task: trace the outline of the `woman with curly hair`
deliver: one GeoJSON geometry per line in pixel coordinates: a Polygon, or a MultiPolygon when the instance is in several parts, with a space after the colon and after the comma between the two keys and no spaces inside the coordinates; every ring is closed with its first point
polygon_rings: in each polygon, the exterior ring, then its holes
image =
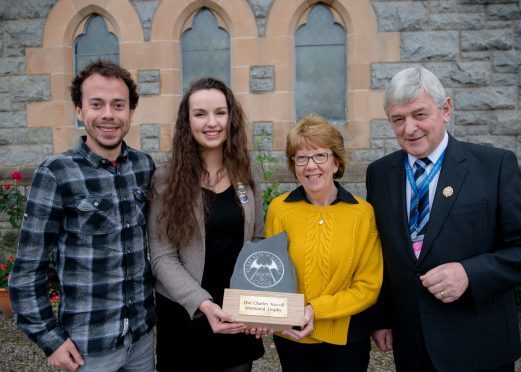
{"type": "Polygon", "coordinates": [[[253,360],[260,358],[264,352],[262,341],[254,336],[245,334],[246,325],[234,322],[232,316],[221,310],[224,288],[228,287],[236,259],[245,241],[263,238],[263,213],[259,187],[255,183],[249,157],[245,127],[245,115],[230,89],[222,82],[212,78],[203,78],[193,83],[180,103],[173,142],[172,159],[155,173],[152,186],[149,225],[152,270],[156,280],[155,284],[157,308],[157,370],[162,371],[251,371],[253,360]]]}

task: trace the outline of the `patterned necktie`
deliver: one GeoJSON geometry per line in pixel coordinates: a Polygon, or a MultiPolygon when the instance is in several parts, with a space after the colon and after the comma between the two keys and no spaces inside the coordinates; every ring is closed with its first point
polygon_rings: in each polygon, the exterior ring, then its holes
{"type": "Polygon", "coordinates": [[[431,162],[427,157],[422,159],[417,159],[415,163],[416,167],[414,178],[416,186],[416,192],[411,193],[410,213],[409,222],[409,229],[415,255],[417,259],[421,251],[423,240],[423,236],[427,227],[430,213],[429,202],[429,183],[424,181],[426,177],[426,168],[431,162]]]}

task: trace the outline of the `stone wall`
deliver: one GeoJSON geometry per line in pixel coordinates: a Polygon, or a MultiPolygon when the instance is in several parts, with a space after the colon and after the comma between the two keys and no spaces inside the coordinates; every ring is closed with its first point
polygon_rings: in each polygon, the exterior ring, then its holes
{"type": "MultiPolygon", "coordinates": [[[[370,61],[370,90],[381,91],[395,72],[412,64],[422,64],[436,73],[441,79],[454,101],[454,119],[448,128],[457,138],[513,150],[521,160],[521,2],[517,0],[435,0],[427,1],[399,0],[368,0],[376,16],[379,32],[399,34],[399,62],[370,61]]],[[[51,101],[51,74],[27,74],[26,49],[42,47],[43,32],[49,13],[58,0],[0,0],[0,159],[0,179],[8,177],[13,168],[20,169],[28,178],[36,166],[55,151],[56,146],[51,127],[27,127],[27,103],[51,101]]],[[[370,138],[367,145],[348,149],[350,161],[343,181],[353,192],[364,195],[365,169],[368,163],[396,149],[397,145],[388,123],[378,113],[370,122],[370,138]]],[[[294,186],[294,179],[286,172],[283,147],[285,131],[278,130],[274,122],[261,120],[247,112],[252,124],[251,138],[257,149],[280,159],[279,164],[274,166],[274,179],[281,182],[281,190],[294,186]]],[[[160,141],[164,128],[153,122],[142,122],[138,133],[141,150],[152,153],[158,164],[168,159],[168,152],[160,141]]],[[[249,94],[257,97],[273,91],[275,81],[284,77],[276,76],[274,67],[263,62],[249,66],[249,94]]],[[[153,21],[161,0],[134,0],[130,2],[139,16],[145,41],[151,40],[153,21]]],[[[162,91],[161,70],[143,69],[136,73],[140,94],[144,97],[158,97],[162,91]]],[[[258,39],[266,38],[266,26],[275,3],[283,0],[245,0],[256,18],[258,39]]],[[[374,99],[372,111],[381,112],[380,101],[374,99]]],[[[340,8],[340,1],[327,2],[340,8]]]]}

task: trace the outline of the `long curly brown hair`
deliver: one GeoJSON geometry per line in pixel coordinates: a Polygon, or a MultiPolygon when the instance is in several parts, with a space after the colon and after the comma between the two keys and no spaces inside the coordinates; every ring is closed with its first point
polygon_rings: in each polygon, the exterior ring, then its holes
{"type": "Polygon", "coordinates": [[[192,135],[189,119],[189,100],[192,94],[201,90],[215,89],[223,93],[226,99],[229,116],[229,121],[227,127],[227,138],[223,146],[223,166],[227,171],[232,185],[241,182],[255,188],[251,170],[250,158],[247,146],[246,125],[246,118],[240,104],[236,99],[232,91],[222,81],[209,77],[205,77],[192,83],[182,100],[179,107],[173,140],[172,157],[168,165],[167,187],[163,195],[151,195],[161,198],[161,208],[157,220],[157,226],[160,237],[164,238],[165,232],[168,239],[177,247],[187,244],[192,238],[196,230],[197,223],[194,211],[194,206],[202,197],[201,180],[208,175],[203,157],[198,145],[192,135]]]}

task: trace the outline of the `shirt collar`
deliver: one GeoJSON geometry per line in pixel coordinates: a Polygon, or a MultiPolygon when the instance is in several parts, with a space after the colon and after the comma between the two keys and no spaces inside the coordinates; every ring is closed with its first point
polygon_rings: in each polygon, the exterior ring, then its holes
{"type": "MultiPolygon", "coordinates": [[[[334,181],[334,183],[338,190],[337,196],[335,200],[330,204],[333,205],[339,202],[343,202],[351,204],[358,204],[358,202],[351,193],[344,189],[338,182],[334,181]]],[[[305,193],[303,186],[299,186],[294,190],[285,198],[284,202],[290,202],[305,201],[310,204],[311,204],[305,193]]]]}
{"type": "MultiPolygon", "coordinates": [[[[440,143],[437,147],[432,153],[427,156],[432,163],[434,165],[447,147],[448,143],[448,139],[449,139],[447,131],[445,131],[444,137],[440,143]]],[[[407,154],[408,156],[408,161],[411,167],[411,169],[418,158],[419,157],[412,156],[414,155],[407,154]]]]}
{"type": "MultiPolygon", "coordinates": [[[[95,153],[86,145],[86,141],[87,137],[83,135],[79,140],[74,149],[84,157],[88,161],[95,167],[101,167],[111,163],[109,160],[100,156],[95,153]]],[[[126,143],[123,140],[122,145],[122,149],[121,153],[118,157],[118,162],[124,162],[128,157],[128,151],[126,143]]]]}

